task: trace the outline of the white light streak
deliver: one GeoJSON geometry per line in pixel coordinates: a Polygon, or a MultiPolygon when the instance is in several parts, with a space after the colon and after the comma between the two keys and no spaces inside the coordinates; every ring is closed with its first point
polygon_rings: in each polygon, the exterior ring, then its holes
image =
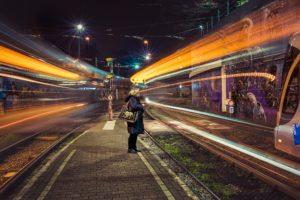
{"type": "Polygon", "coordinates": [[[7,74],[3,73],[0,73],[0,76],[10,78],[19,80],[29,82],[38,84],[45,85],[53,87],[63,88],[68,89],[75,90],[77,89],[67,87],[59,86],[60,85],[51,84],[43,82],[38,81],[24,77],[20,76],[7,74]]]}
{"type": "MultiPolygon", "coordinates": [[[[294,165],[287,163],[284,162],[279,158],[275,156],[266,154],[264,153],[248,147],[234,142],[230,140],[225,139],[196,128],[193,126],[188,125],[178,121],[170,119],[170,118],[163,116],[163,119],[167,121],[169,124],[173,124],[177,127],[181,127],[181,129],[184,129],[197,135],[201,136],[218,143],[228,147],[252,157],[262,161],[279,168],[285,171],[289,172],[298,176],[300,176],[300,172],[298,168],[294,165]]],[[[149,104],[153,104],[153,101],[149,101],[152,102],[149,104]]]]}
{"type": "Polygon", "coordinates": [[[252,157],[267,163],[283,170],[291,173],[295,175],[300,176],[300,172],[299,169],[293,167],[295,166],[289,166],[288,163],[284,163],[280,160],[275,157],[276,156],[269,155],[240,144],[234,142],[230,140],[225,139],[209,133],[198,129],[192,126],[184,124],[184,123],[177,121],[172,121],[172,124],[179,126],[184,129],[197,135],[201,136],[218,143],[228,147],[252,157]]]}
{"type": "Polygon", "coordinates": [[[149,99],[147,103],[151,105],[151,104],[154,105],[163,107],[177,110],[187,112],[203,115],[212,117],[224,120],[240,123],[249,125],[254,126],[265,129],[271,130],[273,131],[274,129],[270,127],[262,125],[256,124],[241,120],[224,116],[206,112],[190,109],[181,107],[173,106],[165,104],[155,102],[149,99]]]}

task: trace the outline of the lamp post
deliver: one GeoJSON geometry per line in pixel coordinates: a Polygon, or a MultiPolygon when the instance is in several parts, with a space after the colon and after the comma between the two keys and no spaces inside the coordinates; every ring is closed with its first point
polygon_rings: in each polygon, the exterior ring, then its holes
{"type": "Polygon", "coordinates": [[[81,49],[81,35],[85,28],[84,27],[82,24],[78,24],[77,26],[76,24],[76,28],[78,35],[78,59],[80,59],[81,49]]]}
{"type": "Polygon", "coordinates": [[[144,57],[145,60],[147,61],[151,60],[151,55],[152,57],[151,53],[147,53],[144,57]]]}
{"type": "Polygon", "coordinates": [[[148,50],[149,41],[148,40],[144,40],[143,42],[146,46],[148,52],[148,50]]]}
{"type": "Polygon", "coordinates": [[[146,52],[148,52],[144,55],[144,59],[147,61],[151,60],[151,56],[152,56],[150,52],[149,54],[149,41],[145,39],[146,40],[143,40],[144,45],[146,45],[146,52]]]}
{"type": "MultiPolygon", "coordinates": [[[[86,51],[87,54],[89,54],[90,49],[89,49],[91,38],[90,36],[86,36],[85,35],[84,40],[87,44],[86,51]]],[[[94,58],[91,58],[91,62],[93,59],[94,58]]]]}
{"type": "Polygon", "coordinates": [[[204,26],[203,25],[199,25],[199,28],[201,32],[201,36],[205,35],[204,34],[204,26]]]}
{"type": "Polygon", "coordinates": [[[89,36],[86,36],[85,39],[85,41],[89,43],[91,39],[89,36]]]}
{"type": "Polygon", "coordinates": [[[113,66],[114,68],[113,60],[115,59],[111,58],[106,58],[107,64],[109,68],[110,66],[110,74],[108,74],[109,82],[110,86],[109,84],[109,94],[107,98],[108,102],[108,113],[109,121],[112,121],[113,119],[113,89],[114,91],[113,80],[114,77],[113,72],[113,66]]]}
{"type": "Polygon", "coordinates": [[[139,64],[135,64],[134,67],[135,70],[137,70],[141,67],[140,66],[139,64]]]}

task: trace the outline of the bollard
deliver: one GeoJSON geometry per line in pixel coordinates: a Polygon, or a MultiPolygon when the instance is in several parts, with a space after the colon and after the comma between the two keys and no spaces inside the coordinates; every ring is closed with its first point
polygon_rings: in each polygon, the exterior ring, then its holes
{"type": "Polygon", "coordinates": [[[109,95],[108,98],[108,102],[109,100],[108,105],[108,113],[109,121],[112,121],[113,119],[113,101],[112,103],[113,98],[112,95],[109,95]]]}

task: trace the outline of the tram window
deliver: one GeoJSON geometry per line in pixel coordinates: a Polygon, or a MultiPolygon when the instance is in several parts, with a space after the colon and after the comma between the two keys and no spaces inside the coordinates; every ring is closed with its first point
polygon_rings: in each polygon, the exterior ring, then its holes
{"type": "Polygon", "coordinates": [[[282,123],[286,123],[292,119],[297,110],[299,101],[299,79],[299,65],[298,67],[293,73],[288,85],[286,94],[283,106],[282,115],[282,123]]]}

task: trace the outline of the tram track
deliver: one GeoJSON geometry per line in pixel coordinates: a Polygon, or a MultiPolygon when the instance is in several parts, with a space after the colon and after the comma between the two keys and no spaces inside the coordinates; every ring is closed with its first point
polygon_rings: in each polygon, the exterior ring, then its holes
{"type": "MultiPolygon", "coordinates": [[[[13,191],[14,188],[25,179],[28,174],[32,172],[33,169],[52,152],[56,150],[63,143],[77,134],[82,132],[87,129],[89,125],[96,121],[100,116],[106,113],[105,104],[104,104],[90,110],[89,109],[78,115],[74,115],[76,117],[72,123],[51,125],[51,127],[38,130],[34,133],[24,138],[21,138],[15,142],[0,149],[0,197],[6,197],[6,195],[13,191]],[[80,122],[80,125],[76,124],[80,122]]],[[[113,110],[118,110],[120,106],[117,102],[113,110]]]]}
{"type": "MultiPolygon", "coordinates": [[[[288,195],[293,198],[298,199],[300,195],[299,177],[292,176],[289,174],[284,173],[273,166],[267,165],[261,161],[256,160],[245,155],[232,149],[219,144],[215,142],[194,134],[188,131],[183,129],[179,129],[172,125],[157,117],[154,117],[151,113],[147,112],[152,118],[158,120],[183,136],[187,139],[194,144],[202,147],[213,154],[237,167],[242,169],[246,171],[251,175],[252,174],[261,180],[269,185],[273,188],[272,192],[268,195],[267,199],[272,199],[273,196],[276,195],[276,191],[282,192],[288,195]]],[[[198,125],[190,121],[186,123],[196,126],[198,125]]],[[[174,116],[175,120],[176,118],[173,114],[172,119],[174,116]]],[[[181,118],[176,120],[182,120],[181,118]]]]}
{"type": "MultiPolygon", "coordinates": [[[[183,165],[173,156],[163,148],[157,140],[152,136],[150,131],[146,130],[145,131],[146,135],[150,138],[153,143],[161,150],[178,166],[187,174],[201,187],[205,190],[211,195],[212,199],[219,200],[221,200],[221,198],[216,194],[201,181],[188,169],[183,165]]],[[[202,199],[204,200],[204,198],[202,199]]]]}
{"type": "Polygon", "coordinates": [[[28,173],[32,171],[37,164],[44,159],[61,144],[74,134],[86,125],[80,125],[75,127],[69,128],[59,133],[54,131],[52,135],[51,133],[53,130],[49,129],[46,131],[42,131],[32,135],[17,142],[7,147],[0,150],[1,166],[8,166],[12,168],[8,169],[2,169],[0,174],[1,178],[0,185],[0,196],[5,197],[5,195],[13,189],[28,173]]]}
{"type": "MultiPolygon", "coordinates": [[[[214,144],[204,139],[195,138],[188,133],[182,133],[184,131],[180,131],[184,136],[195,144],[200,145],[209,151],[213,153],[223,159],[247,171],[251,174],[253,174],[257,177],[273,187],[275,190],[279,190],[283,192],[296,199],[300,197],[299,187],[294,187],[296,183],[292,179],[289,183],[289,180],[285,179],[286,177],[272,169],[262,166],[258,163],[250,160],[251,159],[244,159],[243,156],[238,154],[227,148],[220,148],[218,144],[214,144]]],[[[272,199],[272,192],[267,199],[272,199]]]]}

